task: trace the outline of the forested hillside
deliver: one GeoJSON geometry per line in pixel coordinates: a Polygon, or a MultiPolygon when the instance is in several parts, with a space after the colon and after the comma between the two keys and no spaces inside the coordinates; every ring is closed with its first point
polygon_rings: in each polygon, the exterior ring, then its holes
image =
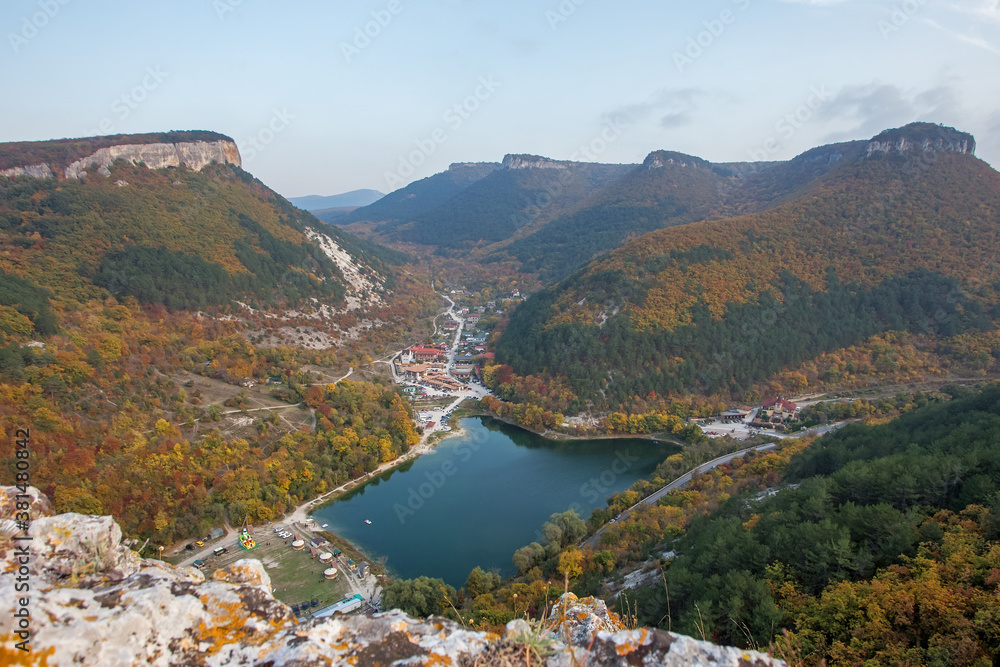
{"type": "Polygon", "coordinates": [[[556,219],[539,230],[512,243],[504,250],[522,262],[525,271],[539,274],[545,282],[564,277],[597,255],[619,246],[628,238],[666,227],[719,217],[728,210],[724,200],[726,187],[733,187],[733,178],[701,159],[676,153],[659,151],[649,156],[644,164],[589,198],[579,211],[556,219]]]}
{"type": "MultiPolygon", "coordinates": [[[[878,403],[826,403],[822,409],[872,416],[821,438],[783,439],[771,451],[751,451],[713,469],[694,474],[689,484],[648,505],[635,504],[653,491],[731,448],[746,446],[718,439],[691,445],[662,464],[650,479],[610,498],[607,510],[596,509],[586,524],[572,512],[554,515],[537,531],[538,540],[512,554],[519,576],[504,583],[474,569],[463,592],[430,613],[450,613],[456,606],[465,620],[496,629],[521,613],[536,614],[568,584],[577,595],[597,595],[634,622],[720,643],[764,650],[794,665],[991,665],[1000,651],[1000,421],[1000,384],[974,390],[950,385],[933,394],[901,395],[878,403]]],[[[422,582],[403,582],[392,589],[402,603],[412,605],[422,582]]]]}
{"type": "MultiPolygon", "coordinates": [[[[648,394],[721,393],[741,395],[757,382],[828,352],[859,343],[882,331],[921,333],[943,341],[959,333],[992,330],[1000,270],[1000,174],[967,153],[923,148],[918,136],[909,150],[873,150],[815,181],[802,195],[771,210],[724,220],[700,222],[653,232],[638,238],[533,297],[518,309],[497,346],[497,362],[509,364],[517,374],[565,379],[578,396],[610,408],[648,394]]],[[[948,138],[965,141],[968,135],[942,130],[948,138]]]]}
{"type": "Polygon", "coordinates": [[[522,227],[538,225],[576,206],[588,196],[613,182],[628,170],[628,166],[553,162],[527,155],[528,166],[521,168],[503,168],[472,185],[448,202],[418,217],[398,232],[401,240],[446,248],[459,248],[487,245],[509,239],[522,227]],[[529,166],[536,163],[546,166],[529,166]]]}
{"type": "Polygon", "coordinates": [[[394,253],[325,225],[294,207],[237,167],[217,164],[197,173],[183,168],[156,173],[139,166],[119,165],[112,178],[98,176],[83,180],[0,179],[0,230],[6,234],[8,249],[0,267],[50,289],[76,289],[76,298],[97,296],[96,285],[118,296],[134,296],[142,302],[159,303],[178,308],[195,308],[232,302],[235,298],[250,298],[264,305],[295,305],[312,298],[342,303],[346,288],[340,269],[303,233],[308,225],[326,231],[349,253],[376,268],[400,258],[394,253]]]}
{"type": "Polygon", "coordinates": [[[724,501],[717,511],[692,521],[660,581],[637,594],[641,620],[690,634],[707,633],[714,641],[768,645],[771,641],[791,647],[806,665],[830,664],[987,664],[1000,650],[996,624],[1000,609],[997,573],[1000,569],[1000,389],[996,385],[950,403],[929,405],[882,426],[849,426],[816,442],[788,463],[781,491],[775,494],[742,493],[724,501]]]}
{"type": "MultiPolygon", "coordinates": [[[[166,544],[224,524],[269,520],[306,499],[365,473],[407,451],[417,439],[409,407],[392,384],[366,381],[333,383],[339,377],[415,329],[438,305],[425,279],[394,267],[410,258],[324,224],[295,207],[236,165],[215,163],[197,171],[184,167],[155,170],[121,161],[110,166],[110,176],[97,173],[77,179],[0,177],[0,458],[3,484],[13,482],[13,435],[17,429],[31,429],[31,481],[54,500],[57,510],[114,515],[128,535],[166,544]],[[327,235],[340,250],[329,254],[309,237],[313,230],[327,235]]],[[[20,164],[65,150],[88,151],[108,141],[41,142],[11,162],[20,164]]]]}
{"type": "Polygon", "coordinates": [[[454,164],[446,171],[418,181],[384,196],[376,202],[368,206],[360,208],[337,219],[337,225],[347,225],[358,222],[377,223],[375,228],[381,233],[386,233],[403,223],[413,219],[447,202],[473,184],[481,180],[500,167],[498,163],[454,164]]]}

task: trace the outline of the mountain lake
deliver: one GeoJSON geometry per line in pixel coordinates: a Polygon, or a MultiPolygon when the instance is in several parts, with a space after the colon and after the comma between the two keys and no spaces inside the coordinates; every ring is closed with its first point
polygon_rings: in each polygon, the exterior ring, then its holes
{"type": "Polygon", "coordinates": [[[627,489],[637,480],[649,477],[658,464],[681,449],[676,445],[644,439],[617,439],[554,441],[488,417],[461,419],[463,434],[440,441],[434,451],[375,478],[316,511],[313,516],[318,524],[329,524],[327,529],[362,550],[372,561],[384,556],[389,571],[405,578],[424,576],[440,578],[457,588],[463,585],[470,571],[478,565],[487,570],[496,570],[505,577],[515,574],[512,558],[514,551],[534,541],[541,541],[540,527],[554,513],[575,510],[585,521],[596,507],[606,507],[607,496],[627,489]]]}

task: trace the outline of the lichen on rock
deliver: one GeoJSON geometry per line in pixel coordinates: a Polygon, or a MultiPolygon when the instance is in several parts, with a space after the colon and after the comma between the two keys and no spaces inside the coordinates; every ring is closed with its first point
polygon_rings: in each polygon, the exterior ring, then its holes
{"type": "MultiPolygon", "coordinates": [[[[599,600],[567,594],[560,599],[545,622],[511,621],[504,637],[468,629],[448,619],[413,619],[397,609],[372,616],[357,615],[298,622],[288,606],[273,597],[270,579],[259,560],[241,560],[206,577],[201,571],[140,557],[121,544],[121,530],[112,518],[70,514],[51,516],[52,508],[45,496],[31,488],[30,569],[31,654],[14,650],[16,592],[17,563],[13,530],[0,535],[0,663],[50,665],[268,665],[448,665],[474,667],[498,664],[521,665],[531,646],[544,648],[533,663],[554,667],[622,665],[688,665],[758,667],[784,664],[763,654],[718,646],[657,630],[624,628],[620,619],[599,600]]],[[[0,487],[1,520],[14,516],[16,487],[0,487]]]]}

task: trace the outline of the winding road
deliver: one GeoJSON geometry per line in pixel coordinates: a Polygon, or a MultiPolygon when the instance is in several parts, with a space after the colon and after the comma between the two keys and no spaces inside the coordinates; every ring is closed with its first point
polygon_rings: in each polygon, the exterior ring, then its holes
{"type": "MultiPolygon", "coordinates": [[[[695,474],[701,473],[730,462],[735,458],[742,456],[751,451],[763,451],[773,449],[777,446],[773,443],[745,449],[722,456],[699,466],[681,476],[624,511],[617,517],[618,521],[624,519],[634,510],[642,505],[652,505],[671,491],[682,488],[690,482],[695,474]]],[[[607,524],[601,528],[590,538],[582,543],[581,547],[590,546],[595,547],[600,536],[610,524],[607,524]]]]}

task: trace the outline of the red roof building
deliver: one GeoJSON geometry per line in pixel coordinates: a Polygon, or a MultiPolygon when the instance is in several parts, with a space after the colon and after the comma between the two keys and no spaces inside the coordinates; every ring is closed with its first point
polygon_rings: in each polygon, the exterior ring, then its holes
{"type": "Polygon", "coordinates": [[[783,429],[785,424],[798,420],[798,406],[794,403],[787,400],[780,396],[775,399],[763,403],[762,407],[753,423],[759,426],[768,426],[776,428],[783,429]]]}
{"type": "Polygon", "coordinates": [[[417,361],[422,362],[429,361],[433,361],[446,358],[444,350],[434,347],[412,347],[409,351],[417,361]]]}
{"type": "Polygon", "coordinates": [[[798,409],[797,405],[780,396],[770,401],[763,402],[763,408],[767,410],[772,410],[777,407],[779,407],[787,412],[793,413],[798,409]]]}

